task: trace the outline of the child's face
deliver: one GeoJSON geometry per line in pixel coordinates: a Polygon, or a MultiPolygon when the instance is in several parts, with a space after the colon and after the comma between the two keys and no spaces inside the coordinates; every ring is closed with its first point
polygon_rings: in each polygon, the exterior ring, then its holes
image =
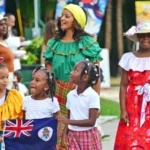
{"type": "Polygon", "coordinates": [[[30,83],[30,87],[31,95],[34,97],[32,98],[37,98],[41,95],[46,91],[49,89],[47,82],[48,78],[46,75],[46,73],[40,70],[36,72],[32,75],[32,81],[30,83]]]}
{"type": "Polygon", "coordinates": [[[141,34],[137,34],[137,37],[140,44],[140,48],[141,47],[144,49],[149,49],[150,47],[150,33],[145,33],[141,34]]]}
{"type": "Polygon", "coordinates": [[[78,85],[82,82],[81,74],[84,67],[84,64],[80,63],[77,63],[74,68],[72,72],[70,74],[70,82],[75,84],[78,85]]]}
{"type": "Polygon", "coordinates": [[[7,68],[0,68],[0,90],[5,89],[7,88],[8,82],[9,72],[7,68]]]}

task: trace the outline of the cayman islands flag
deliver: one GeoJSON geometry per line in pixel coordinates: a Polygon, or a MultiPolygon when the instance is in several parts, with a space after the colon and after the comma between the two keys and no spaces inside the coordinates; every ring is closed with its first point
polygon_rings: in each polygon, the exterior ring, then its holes
{"type": "Polygon", "coordinates": [[[7,120],[6,123],[4,132],[4,136],[5,150],[54,150],[56,149],[57,137],[57,120],[53,117],[51,118],[42,119],[24,120],[7,120]]]}

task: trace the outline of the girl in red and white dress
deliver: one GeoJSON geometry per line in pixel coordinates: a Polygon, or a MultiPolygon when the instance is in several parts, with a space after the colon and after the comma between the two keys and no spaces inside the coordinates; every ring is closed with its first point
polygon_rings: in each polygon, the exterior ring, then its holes
{"type": "Polygon", "coordinates": [[[122,74],[120,88],[120,103],[121,115],[121,119],[119,123],[118,130],[116,135],[116,139],[115,143],[114,150],[149,150],[150,148],[150,21],[146,21],[141,23],[136,27],[133,26],[129,31],[124,34],[130,39],[139,42],[139,48],[138,50],[133,52],[129,52],[123,55],[119,63],[122,69],[122,74]]]}

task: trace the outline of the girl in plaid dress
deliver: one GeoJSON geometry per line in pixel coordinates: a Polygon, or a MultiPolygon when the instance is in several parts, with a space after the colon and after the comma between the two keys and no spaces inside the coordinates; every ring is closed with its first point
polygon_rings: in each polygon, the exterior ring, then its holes
{"type": "Polygon", "coordinates": [[[66,106],[69,110],[69,114],[68,118],[62,115],[59,115],[56,117],[58,121],[65,124],[65,129],[63,134],[62,145],[68,149],[71,150],[101,150],[102,148],[101,144],[100,133],[96,127],[96,123],[97,115],[99,111],[100,107],[100,103],[99,96],[92,87],[93,85],[97,84],[99,77],[99,67],[85,60],[86,61],[81,61],[75,65],[74,69],[73,70],[70,74],[70,82],[77,85],[77,88],[69,92],[67,96],[67,101],[66,106]]]}

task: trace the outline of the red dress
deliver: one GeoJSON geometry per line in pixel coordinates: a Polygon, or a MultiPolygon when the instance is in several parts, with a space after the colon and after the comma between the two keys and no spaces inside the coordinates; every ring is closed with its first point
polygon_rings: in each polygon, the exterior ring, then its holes
{"type": "Polygon", "coordinates": [[[145,71],[141,72],[137,71],[129,70],[128,73],[129,84],[128,84],[126,96],[126,107],[129,118],[129,127],[120,120],[117,133],[116,135],[116,139],[115,143],[114,150],[150,150],[150,71],[145,71]],[[143,120],[143,124],[140,125],[140,121],[141,123],[143,120]],[[143,113],[142,109],[143,110],[145,111],[143,113]]]}

